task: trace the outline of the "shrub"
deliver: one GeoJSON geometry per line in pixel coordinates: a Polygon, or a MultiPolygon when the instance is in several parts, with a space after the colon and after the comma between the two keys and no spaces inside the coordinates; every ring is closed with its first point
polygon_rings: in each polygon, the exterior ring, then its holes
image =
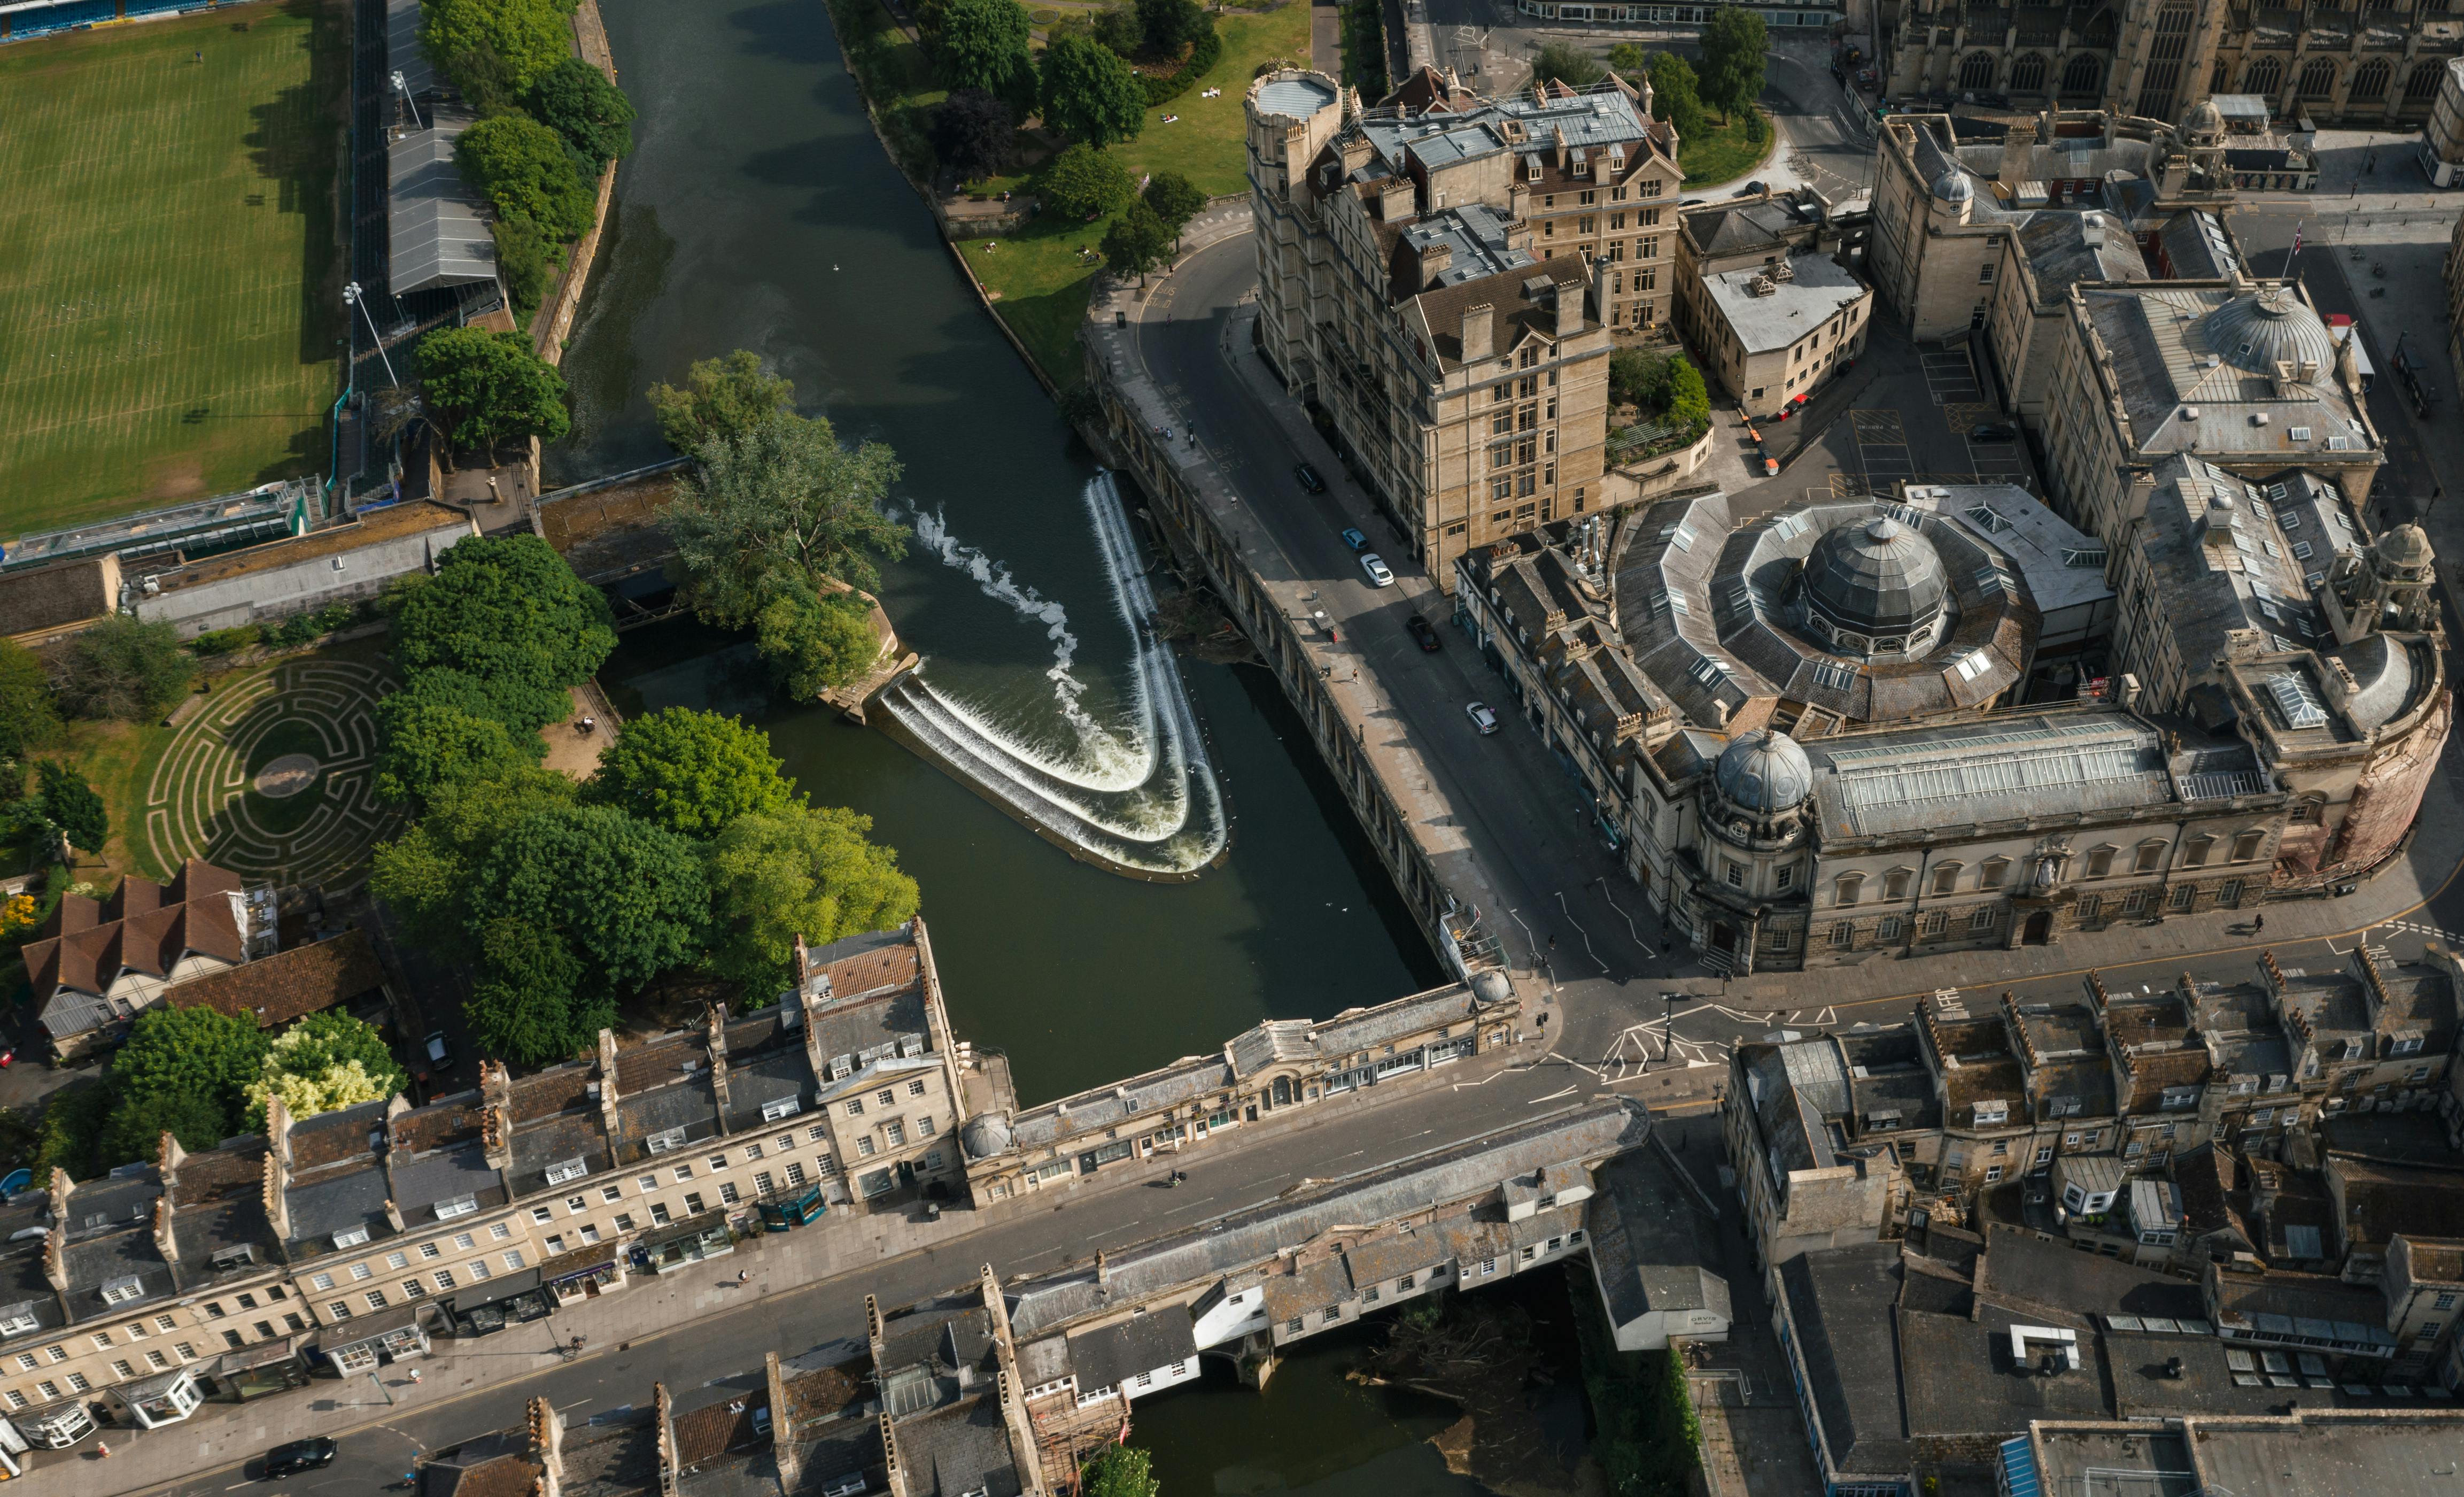
{"type": "Polygon", "coordinates": [[[261,631],[257,625],[246,625],[203,633],[188,642],[189,649],[200,656],[214,657],[237,652],[253,647],[259,642],[261,631]]]}
{"type": "Polygon", "coordinates": [[[1056,211],[1072,218],[1094,219],[1120,210],[1135,193],[1136,184],[1121,162],[1111,154],[1082,142],[1064,149],[1046,168],[1037,187],[1042,200],[1056,211]]]}
{"type": "Polygon", "coordinates": [[[522,89],[572,53],[572,33],[568,18],[574,7],[552,0],[422,0],[420,38],[429,59],[460,83],[455,65],[468,54],[487,50],[502,59],[515,89],[522,89]]]}
{"type": "Polygon", "coordinates": [[[114,614],[76,637],[69,647],[66,670],[58,691],[63,705],[76,716],[132,720],[161,715],[188,689],[196,671],[195,659],[182,649],[173,626],[165,622],[143,623],[130,616],[114,614]]]}
{"type": "Polygon", "coordinates": [[[540,305],[553,284],[558,265],[558,251],[526,212],[501,213],[493,228],[499,273],[517,314],[525,318],[540,305]]]}
{"type": "Polygon", "coordinates": [[[1159,106],[1185,93],[1221,59],[1222,41],[1210,26],[1199,36],[1190,55],[1173,75],[1163,77],[1141,74],[1139,77],[1150,107],[1159,106]]]}
{"type": "Polygon", "coordinates": [[[482,121],[466,130],[455,144],[456,161],[466,179],[503,214],[522,213],[538,225],[540,231],[565,242],[586,233],[595,215],[596,196],[584,178],[573,151],[554,129],[523,115],[514,114],[482,121]]]}

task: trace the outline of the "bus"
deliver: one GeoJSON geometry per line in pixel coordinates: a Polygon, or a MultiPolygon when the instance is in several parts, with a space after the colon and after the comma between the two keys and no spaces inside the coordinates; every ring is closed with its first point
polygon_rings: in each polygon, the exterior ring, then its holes
{"type": "Polygon", "coordinates": [[[825,1212],[823,1187],[816,1183],[797,1192],[783,1194],[759,1201],[758,1210],[765,1231],[782,1233],[810,1222],[825,1212]]]}

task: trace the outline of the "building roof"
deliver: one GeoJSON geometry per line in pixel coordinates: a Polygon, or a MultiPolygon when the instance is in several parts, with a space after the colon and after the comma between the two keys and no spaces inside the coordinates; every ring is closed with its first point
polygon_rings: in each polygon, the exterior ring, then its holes
{"type": "Polygon", "coordinates": [[[1788,279],[1776,279],[1763,267],[1747,267],[1705,275],[1704,284],[1709,298],[1748,357],[1789,348],[1825,326],[1834,316],[1868,297],[1871,289],[1827,255],[1804,253],[1787,260],[1788,279]]]}
{"type": "Polygon", "coordinates": [[[2105,544],[2070,525],[2055,510],[2013,484],[1913,485],[1903,489],[1903,505],[1938,515],[2007,559],[2041,616],[2090,605],[2114,596],[2104,580],[2105,544]]]}
{"type": "Polygon", "coordinates": [[[1586,1218],[1592,1262],[1613,1323],[1623,1327],[1652,1313],[1708,1312],[1726,1324],[1732,1310],[1715,1222],[1708,1222],[1657,1150],[1642,1148],[1602,1166],[1586,1218]]]}
{"type": "Polygon", "coordinates": [[[2145,259],[2127,225],[2114,214],[2099,211],[2065,212],[2044,211],[2033,214],[2014,236],[2014,244],[2025,260],[2035,284],[2035,302],[2041,309],[2060,306],[2071,284],[2081,282],[2127,282],[2150,279],[2145,259]]]}
{"type": "Polygon", "coordinates": [[[365,932],[355,927],[338,936],[268,956],[247,963],[166,988],[164,1000],[178,1008],[206,1007],[227,1015],[253,1017],[260,1028],[275,1028],[307,1015],[348,1002],[383,987],[385,979],[365,932]]]}
{"type": "Polygon", "coordinates": [[[2376,459],[2379,445],[2338,372],[2329,334],[2314,310],[2291,286],[2168,281],[2134,285],[2078,285],[2071,293],[2097,338],[2126,417],[2127,448],[2147,458],[2191,451],[2219,462],[2289,466],[2376,459]],[[2276,359],[2292,360],[2291,378],[2279,378],[2276,359]]]}
{"type": "Polygon", "coordinates": [[[1007,1431],[997,1399],[983,1395],[893,1425],[891,1431],[906,1476],[907,1497],[1017,1497],[1021,1491],[1007,1431]]]}
{"type": "Polygon", "coordinates": [[[1892,1309],[1902,1277],[1899,1243],[1878,1242],[1796,1255],[1779,1266],[1782,1294],[1811,1387],[1806,1390],[1818,1415],[1833,1466],[1843,1474],[1893,1475],[1909,1469],[1915,1456],[1902,1406],[1892,1309]]]}
{"type": "Polygon", "coordinates": [[[1197,1357],[1193,1325],[1185,1306],[1171,1305],[1067,1337],[1070,1361],[1082,1396],[1103,1389],[1121,1387],[1140,1374],[1155,1372],[1197,1357]]]}
{"type": "Polygon", "coordinates": [[[107,556],[92,556],[39,566],[18,567],[0,572],[0,636],[30,634],[94,618],[111,611],[118,602],[109,584],[115,566],[107,556]]]}
{"type": "Polygon", "coordinates": [[[492,280],[496,270],[494,239],[477,193],[463,181],[454,158],[456,141],[474,120],[459,110],[430,107],[424,113],[429,128],[404,131],[389,146],[387,203],[390,289],[396,297],[436,286],[492,280]]]}
{"type": "Polygon", "coordinates": [[[1808,750],[1815,770],[1815,798],[1823,826],[1831,835],[1850,837],[1903,833],[1952,824],[1969,825],[2084,811],[2117,811],[2167,804],[2174,800],[2162,740],[2153,729],[2128,715],[2056,709],[1991,721],[1878,731],[1816,740],[1808,750]]]}
{"type": "Polygon", "coordinates": [[[427,499],[416,499],[364,510],[348,522],[219,554],[149,575],[161,594],[294,566],[408,537],[437,532],[473,533],[470,512],[427,499]]]}

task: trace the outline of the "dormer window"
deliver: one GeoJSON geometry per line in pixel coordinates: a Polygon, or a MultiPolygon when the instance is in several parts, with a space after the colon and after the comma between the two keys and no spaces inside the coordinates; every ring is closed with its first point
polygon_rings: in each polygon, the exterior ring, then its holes
{"type": "Polygon", "coordinates": [[[1538,156],[1527,157],[1527,181],[1538,183],[1543,177],[1543,164],[1538,156]]]}
{"type": "Polygon", "coordinates": [[[686,1128],[678,1127],[666,1130],[646,1139],[646,1145],[649,1153],[657,1155],[684,1146],[687,1140],[686,1128]]]}
{"type": "Polygon", "coordinates": [[[762,1117],[765,1122],[775,1121],[797,1114],[801,1110],[800,1098],[792,1095],[772,1100],[763,1105],[762,1117]]]}
{"type": "Polygon", "coordinates": [[[0,1310],[0,1336],[11,1336],[37,1331],[41,1325],[35,1302],[27,1301],[0,1310]]]}
{"type": "Polygon", "coordinates": [[[2009,1114],[2009,1103],[2005,1100],[1976,1102],[1972,1110],[1973,1121],[1979,1125],[1997,1125],[2007,1123],[2009,1114]]]}
{"type": "Polygon", "coordinates": [[[101,1286],[100,1294],[105,1304],[121,1304],[143,1297],[144,1292],[142,1276],[131,1275],[107,1281],[101,1286]]]}
{"type": "Polygon", "coordinates": [[[2164,1088],[2159,1106],[2166,1111],[2176,1111],[2188,1109],[2196,1106],[2200,1089],[2194,1086],[2176,1086],[2164,1088]]]}
{"type": "Polygon", "coordinates": [[[549,1185],[557,1185],[586,1177],[588,1173],[586,1159],[579,1156],[551,1164],[544,1170],[544,1182],[549,1185]]]}
{"type": "Polygon", "coordinates": [[[435,1220],[444,1221],[473,1213],[479,1208],[474,1195],[466,1195],[461,1197],[435,1203],[432,1208],[435,1220]]]}
{"type": "Polygon", "coordinates": [[[338,1249],[346,1249],[363,1244],[370,1240],[370,1231],[364,1226],[341,1229],[332,1235],[333,1245],[338,1249]]]}

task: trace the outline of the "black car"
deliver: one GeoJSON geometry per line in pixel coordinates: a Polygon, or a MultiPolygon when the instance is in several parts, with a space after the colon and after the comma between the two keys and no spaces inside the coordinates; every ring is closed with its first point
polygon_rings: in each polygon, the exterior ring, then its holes
{"type": "Polygon", "coordinates": [[[2016,433],[2013,429],[2006,425],[1987,423],[1973,426],[1968,433],[1969,440],[1985,442],[2007,442],[2014,439],[2016,433]]]}
{"type": "Polygon", "coordinates": [[[1407,631],[1424,652],[1438,652],[1441,649],[1440,637],[1425,618],[1418,614],[1413,614],[1406,620],[1405,627],[1407,631]]]}
{"type": "Polygon", "coordinates": [[[1766,184],[1758,180],[1749,183],[1734,192],[1732,196],[1739,198],[1761,196],[1766,189],[1766,184]]]}
{"type": "Polygon", "coordinates": [[[264,1479],[278,1480],[298,1473],[321,1468],[331,1464],[339,1453],[338,1442],[328,1437],[316,1437],[275,1446],[267,1452],[264,1463],[264,1479]]]}
{"type": "Polygon", "coordinates": [[[1293,471],[1295,478],[1306,491],[1313,495],[1326,493],[1326,483],[1311,465],[1305,462],[1296,465],[1293,471]]]}

